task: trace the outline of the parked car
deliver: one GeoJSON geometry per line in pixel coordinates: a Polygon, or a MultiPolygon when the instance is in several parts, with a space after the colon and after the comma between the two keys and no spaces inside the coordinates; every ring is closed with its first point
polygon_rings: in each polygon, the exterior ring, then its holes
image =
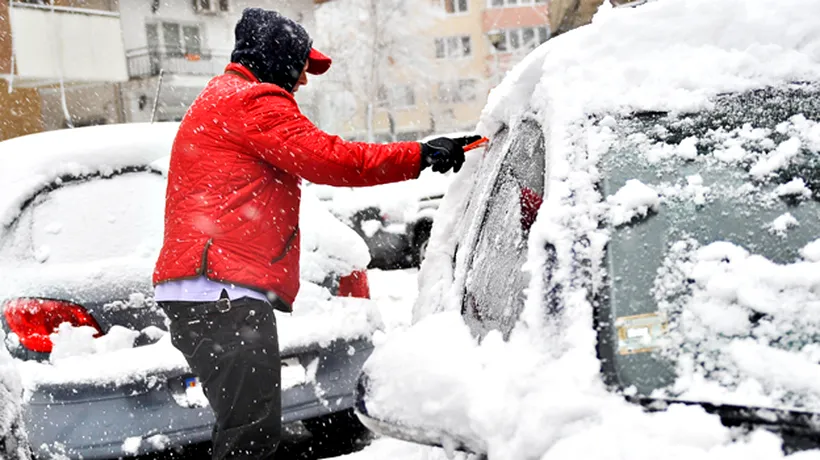
{"type": "MultiPolygon", "coordinates": [[[[444,175],[425,170],[418,179],[397,183],[366,187],[346,188],[307,184],[322,201],[327,203],[331,211],[361,236],[368,245],[371,256],[370,268],[389,269],[400,269],[418,267],[423,260],[436,212],[452,177],[451,171],[444,175]]],[[[467,132],[454,132],[424,137],[422,142],[441,136],[457,137],[472,135],[467,132]]],[[[470,154],[480,154],[482,147],[470,154]]]]}
{"type": "MultiPolygon", "coordinates": [[[[162,241],[164,200],[168,155],[178,124],[157,123],[92,127],[30,135],[0,143],[4,167],[0,173],[0,302],[7,345],[21,373],[26,394],[25,423],[38,456],[64,455],[89,459],[141,454],[209,440],[214,419],[197,381],[181,354],[170,344],[166,316],[153,299],[151,274],[162,241]]],[[[277,314],[282,361],[283,423],[301,422],[318,437],[356,434],[361,428],[350,410],[355,400],[355,385],[362,363],[371,351],[370,336],[381,322],[369,294],[365,269],[369,261],[366,245],[355,233],[328,212],[315,197],[305,194],[300,218],[302,231],[301,289],[292,314],[277,314]]]]}
{"type": "Polygon", "coordinates": [[[502,458],[691,458],[707,451],[716,458],[735,458],[728,449],[780,458],[784,452],[820,447],[820,392],[817,341],[820,331],[820,39],[817,18],[801,18],[801,10],[820,6],[817,1],[795,1],[774,9],[759,0],[665,0],[630,8],[604,10],[591,25],[568,33],[531,53],[492,94],[478,130],[492,139],[485,155],[470,161],[444,197],[421,272],[413,326],[380,342],[364,367],[357,407],[359,417],[373,431],[402,439],[502,458]],[[787,23],[794,36],[759,34],[787,23]]]}

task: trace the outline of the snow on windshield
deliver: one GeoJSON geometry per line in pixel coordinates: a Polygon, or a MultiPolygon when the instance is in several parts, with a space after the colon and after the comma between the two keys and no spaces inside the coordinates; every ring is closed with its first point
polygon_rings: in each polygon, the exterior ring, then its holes
{"type": "Polygon", "coordinates": [[[655,281],[655,294],[662,311],[674,319],[666,348],[667,356],[676,362],[679,376],[668,392],[684,399],[820,411],[820,347],[817,342],[820,332],[820,264],[808,261],[779,264],[729,242],[717,242],[702,246],[694,240],[674,243],[663,269],[655,281]]]}

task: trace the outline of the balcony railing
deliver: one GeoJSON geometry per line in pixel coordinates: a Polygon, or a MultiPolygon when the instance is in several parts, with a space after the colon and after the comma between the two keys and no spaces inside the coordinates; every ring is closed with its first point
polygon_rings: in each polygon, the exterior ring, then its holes
{"type": "Polygon", "coordinates": [[[200,76],[213,76],[222,72],[229,61],[229,56],[225,53],[215,53],[209,50],[203,50],[198,53],[186,53],[180,50],[156,49],[143,48],[127,52],[128,73],[131,78],[144,78],[159,75],[160,69],[169,74],[200,76]]]}

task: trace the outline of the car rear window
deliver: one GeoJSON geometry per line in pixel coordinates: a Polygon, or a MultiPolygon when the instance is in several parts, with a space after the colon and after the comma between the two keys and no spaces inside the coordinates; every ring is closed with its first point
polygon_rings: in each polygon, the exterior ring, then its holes
{"type": "Polygon", "coordinates": [[[611,239],[607,248],[607,266],[610,283],[605,306],[609,311],[602,324],[608,324],[604,360],[621,387],[631,387],[648,396],[658,389],[668,396],[712,402],[820,409],[820,384],[805,376],[819,375],[817,340],[820,336],[820,279],[816,276],[820,254],[820,102],[815,88],[798,86],[721,96],[713,108],[694,114],[645,114],[613,122],[618,138],[602,166],[604,180],[599,184],[610,208],[611,239]]]}
{"type": "Polygon", "coordinates": [[[4,253],[43,263],[74,263],[116,257],[155,257],[162,243],[165,181],[161,175],[146,171],[120,174],[109,177],[96,177],[75,181],[66,182],[54,189],[38,195],[23,211],[13,231],[14,248],[5,248],[4,253]]]}

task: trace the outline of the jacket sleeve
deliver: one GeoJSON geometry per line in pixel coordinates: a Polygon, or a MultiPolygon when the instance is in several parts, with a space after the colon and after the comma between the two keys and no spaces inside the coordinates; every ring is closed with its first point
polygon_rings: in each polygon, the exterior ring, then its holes
{"type": "Polygon", "coordinates": [[[282,170],[317,184],[340,186],[369,186],[417,178],[420,172],[420,144],[416,142],[403,142],[388,144],[372,144],[357,142],[348,142],[320,130],[300,112],[296,103],[289,94],[277,92],[267,92],[251,98],[246,105],[245,134],[251,150],[265,161],[282,170]]]}

